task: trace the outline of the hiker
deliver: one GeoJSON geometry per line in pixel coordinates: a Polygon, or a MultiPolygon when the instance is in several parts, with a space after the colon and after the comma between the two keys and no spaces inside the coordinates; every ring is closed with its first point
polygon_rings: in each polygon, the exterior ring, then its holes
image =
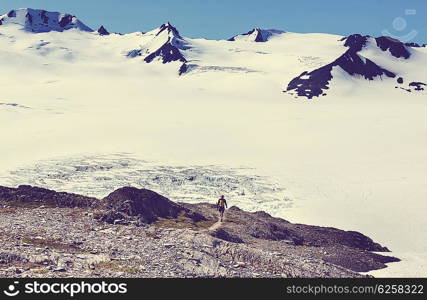
{"type": "Polygon", "coordinates": [[[223,195],[222,194],[217,203],[217,208],[220,214],[220,222],[222,222],[225,209],[227,207],[227,203],[223,195]]]}

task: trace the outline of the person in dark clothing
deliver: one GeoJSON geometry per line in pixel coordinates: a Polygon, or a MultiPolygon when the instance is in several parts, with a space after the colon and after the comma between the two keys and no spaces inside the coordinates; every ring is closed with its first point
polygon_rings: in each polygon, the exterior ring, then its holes
{"type": "Polygon", "coordinates": [[[217,208],[220,214],[220,222],[222,222],[225,209],[225,208],[229,207],[227,205],[226,199],[225,201],[224,194],[223,196],[222,194],[217,203],[217,208]]]}

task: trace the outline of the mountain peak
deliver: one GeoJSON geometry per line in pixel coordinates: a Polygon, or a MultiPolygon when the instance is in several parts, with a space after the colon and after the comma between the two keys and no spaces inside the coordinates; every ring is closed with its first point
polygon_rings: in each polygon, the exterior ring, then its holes
{"type": "Polygon", "coordinates": [[[387,50],[394,56],[398,58],[402,57],[406,59],[410,57],[411,53],[409,50],[407,45],[406,45],[402,42],[396,39],[386,36],[380,36],[382,37],[377,37],[375,40],[378,47],[383,51],[387,51],[387,50]]]}
{"type": "Polygon", "coordinates": [[[181,61],[184,65],[187,61],[185,57],[181,51],[189,49],[188,43],[180,35],[178,30],[168,22],[163,24],[158,28],[146,33],[151,38],[138,49],[131,50],[127,55],[130,58],[143,57],[145,62],[150,63],[156,60],[166,63],[177,61],[181,61]]]}
{"type": "Polygon", "coordinates": [[[100,34],[98,35],[108,35],[110,34],[107,30],[102,24],[101,27],[96,31],[100,34]]]}
{"type": "Polygon", "coordinates": [[[177,38],[181,38],[181,37],[177,29],[169,22],[162,24],[158,29],[156,36],[161,34],[161,33],[166,31],[168,34],[173,36],[177,38]]]}
{"type": "Polygon", "coordinates": [[[372,46],[380,48],[383,52],[389,50],[392,55],[396,57],[402,57],[409,58],[409,53],[402,42],[384,37],[374,38],[367,35],[353,34],[340,40],[345,41],[344,46],[349,48],[346,52],[333,62],[310,72],[306,71],[299,76],[295,78],[289,83],[286,91],[298,96],[304,96],[310,99],[314,97],[324,96],[329,88],[329,84],[333,78],[333,71],[337,69],[351,76],[361,77],[368,80],[372,80],[384,77],[395,78],[397,74],[381,67],[373,61],[368,59],[360,54],[363,48],[372,46]]]}
{"type": "Polygon", "coordinates": [[[230,41],[240,41],[259,42],[267,42],[271,37],[285,33],[286,33],[286,31],[274,29],[264,29],[257,27],[246,33],[234,36],[231,38],[227,40],[230,41]]]}
{"type": "Polygon", "coordinates": [[[374,38],[368,35],[354,34],[347,36],[340,40],[345,41],[344,46],[349,48],[349,50],[356,53],[362,50],[369,42],[372,46],[372,43],[383,51],[389,51],[394,57],[399,58],[403,58],[407,59],[410,57],[411,53],[409,49],[412,45],[406,44],[396,39],[386,36],[382,36],[374,38]]]}
{"type": "Polygon", "coordinates": [[[341,41],[345,41],[344,46],[350,48],[353,52],[357,52],[362,50],[362,49],[367,43],[367,42],[370,37],[371,36],[367,35],[364,36],[360,34],[354,34],[350,35],[341,39],[341,41]]]}
{"type": "Polygon", "coordinates": [[[381,67],[372,61],[362,56],[351,48],[333,62],[315,70],[310,72],[306,71],[299,76],[295,78],[289,83],[286,91],[294,95],[307,97],[309,99],[320,96],[325,96],[326,92],[329,88],[329,84],[333,78],[333,70],[337,68],[351,76],[357,76],[369,80],[373,80],[378,77],[385,76],[391,78],[395,78],[396,74],[388,70],[381,67]]]}
{"type": "Polygon", "coordinates": [[[70,29],[78,29],[84,31],[92,32],[93,30],[84,24],[73,15],[56,12],[50,12],[45,10],[28,8],[22,8],[9,11],[7,14],[0,16],[0,25],[4,25],[13,24],[22,26],[24,30],[37,33],[55,31],[61,32],[70,29]]]}

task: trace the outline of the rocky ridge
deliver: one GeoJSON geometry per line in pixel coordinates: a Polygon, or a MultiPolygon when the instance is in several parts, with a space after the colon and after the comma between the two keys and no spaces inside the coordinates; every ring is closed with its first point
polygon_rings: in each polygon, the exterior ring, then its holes
{"type": "Polygon", "coordinates": [[[219,223],[214,205],[207,203],[191,204],[174,202],[150,190],[127,187],[116,190],[102,200],[74,194],[63,193],[27,186],[15,188],[0,187],[0,276],[5,277],[365,277],[359,273],[386,267],[385,263],[399,261],[397,258],[376,254],[371,251],[387,253],[388,249],[376,243],[361,233],[330,228],[291,223],[279,218],[275,218],[264,212],[246,212],[234,206],[227,210],[225,222],[219,223]]]}

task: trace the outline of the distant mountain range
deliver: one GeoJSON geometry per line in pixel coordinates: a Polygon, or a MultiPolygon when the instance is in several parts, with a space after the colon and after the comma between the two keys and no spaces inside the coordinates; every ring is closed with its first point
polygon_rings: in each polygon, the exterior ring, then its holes
{"type": "MultiPolygon", "coordinates": [[[[337,37],[334,49],[342,49],[342,53],[335,57],[323,57],[313,49],[313,57],[320,57],[318,60],[327,62],[325,64],[313,66],[293,75],[293,79],[284,84],[283,91],[295,97],[305,97],[310,99],[314,97],[325,96],[339,85],[342,80],[347,82],[351,79],[374,81],[394,82],[393,87],[408,92],[424,92],[426,79],[424,68],[427,58],[426,46],[413,43],[405,43],[392,38],[383,36],[375,38],[358,34],[354,34],[346,37],[337,37]]],[[[236,72],[241,73],[264,72],[245,65],[244,60],[250,61],[263,54],[291,55],[297,57],[298,53],[286,46],[291,43],[295,45],[303,34],[289,33],[283,30],[255,28],[247,33],[236,35],[225,41],[210,41],[205,44],[201,43],[199,39],[192,39],[181,36],[177,29],[169,23],[165,23],[158,28],[142,34],[137,48],[127,50],[125,56],[129,59],[142,59],[146,64],[159,61],[164,64],[174,62],[178,63],[178,75],[184,75],[189,73],[212,72],[236,72]],[[231,60],[224,65],[215,64],[209,64],[206,60],[209,52],[214,58],[216,50],[224,62],[228,56],[223,54],[231,51],[244,53],[251,52],[257,55],[245,57],[243,56],[235,66],[231,60]],[[224,43],[233,43],[242,49],[237,51],[228,48],[224,50],[224,43]],[[255,43],[264,45],[255,47],[255,43]]],[[[94,31],[83,23],[76,17],[69,14],[27,8],[23,8],[10,11],[0,17],[0,33],[4,27],[12,27],[36,34],[46,34],[52,32],[62,32],[70,30],[77,30],[87,34],[100,36],[105,38],[111,34],[104,26],[100,26],[98,30],[94,31]]],[[[332,35],[318,34],[304,40],[306,44],[298,45],[302,48],[322,47],[325,40],[332,35]]],[[[265,69],[269,69],[269,64],[277,64],[277,58],[265,63],[265,69]]],[[[307,55],[302,58],[306,66],[307,55]]],[[[120,39],[115,39],[113,43],[120,43],[120,39]]],[[[329,43],[323,48],[332,47],[329,43]]]]}

